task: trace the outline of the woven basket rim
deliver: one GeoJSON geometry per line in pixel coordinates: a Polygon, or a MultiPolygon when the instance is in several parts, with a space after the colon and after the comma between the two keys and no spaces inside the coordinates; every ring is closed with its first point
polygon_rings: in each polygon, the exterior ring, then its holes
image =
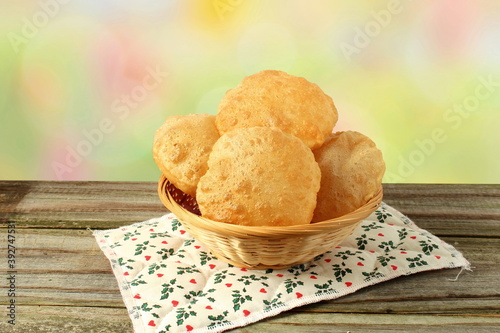
{"type": "Polygon", "coordinates": [[[366,204],[352,212],[340,217],[315,223],[287,226],[245,226],[212,220],[192,213],[187,210],[175,202],[170,194],[166,189],[166,185],[168,180],[164,175],[161,175],[158,184],[158,192],[160,199],[165,206],[184,223],[188,223],[196,227],[228,236],[248,238],[260,237],[267,238],[300,237],[306,237],[313,234],[330,232],[333,230],[343,228],[358,223],[367,217],[377,209],[382,201],[383,193],[383,187],[381,186],[376,193],[366,204]]]}

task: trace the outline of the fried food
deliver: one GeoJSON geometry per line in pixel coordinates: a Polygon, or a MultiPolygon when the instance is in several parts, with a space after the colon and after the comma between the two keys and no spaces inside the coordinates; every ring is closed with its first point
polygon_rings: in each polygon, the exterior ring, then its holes
{"type": "Polygon", "coordinates": [[[214,145],[208,161],[208,171],[201,177],[196,194],[199,208],[203,216],[210,219],[234,224],[252,226],[284,226],[310,223],[316,203],[316,195],[320,185],[320,170],[312,152],[301,140],[276,128],[262,127],[238,128],[223,135],[214,145]]]}
{"type": "Polygon", "coordinates": [[[194,197],[200,177],[204,175],[207,170],[207,161],[213,145],[219,139],[219,134],[215,124],[215,116],[206,114],[189,114],[191,115],[169,116],[164,123],[155,133],[153,147],[153,156],[156,163],[162,173],[180,190],[194,197]]]}
{"type": "Polygon", "coordinates": [[[218,107],[218,113],[216,117],[216,125],[221,135],[235,128],[254,127],[254,126],[277,127],[283,131],[299,138],[311,149],[315,149],[321,146],[326,139],[331,133],[338,119],[338,114],[331,97],[325,94],[319,86],[306,80],[305,78],[293,76],[281,71],[271,70],[265,70],[247,77],[236,87],[226,92],[218,107]]]}
{"type": "Polygon", "coordinates": [[[321,186],[317,198],[317,204],[312,222],[317,222],[339,217],[351,212],[367,203],[377,192],[380,187],[385,170],[385,165],[382,154],[371,139],[361,133],[353,131],[333,133],[321,147],[313,152],[321,170],[321,186]]]}

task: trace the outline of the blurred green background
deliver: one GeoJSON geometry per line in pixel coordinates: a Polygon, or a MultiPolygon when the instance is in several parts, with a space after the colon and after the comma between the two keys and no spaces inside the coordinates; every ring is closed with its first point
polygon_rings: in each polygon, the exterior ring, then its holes
{"type": "Polygon", "coordinates": [[[246,76],[264,69],[279,69],[315,82],[334,99],[339,112],[338,130],[354,129],[370,136],[383,152],[388,167],[384,182],[500,183],[500,2],[495,0],[379,1],[261,1],[239,0],[183,1],[119,0],[41,0],[1,2],[0,18],[0,179],[83,180],[158,180],[159,172],[151,157],[152,136],[168,115],[194,113],[216,113],[218,103],[226,90],[235,86],[246,76]]]}

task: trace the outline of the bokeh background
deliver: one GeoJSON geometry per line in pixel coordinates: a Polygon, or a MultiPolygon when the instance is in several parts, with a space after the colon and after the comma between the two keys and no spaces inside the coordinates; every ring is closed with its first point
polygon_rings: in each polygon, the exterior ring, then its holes
{"type": "Polygon", "coordinates": [[[500,2],[496,0],[376,1],[340,1],[162,0],[20,0],[2,1],[0,15],[0,179],[83,180],[157,180],[160,175],[150,155],[153,133],[169,115],[193,113],[216,113],[218,103],[225,91],[237,85],[243,77],[264,69],[279,69],[315,82],[334,99],[340,116],[336,130],[357,130],[371,137],[383,152],[388,167],[384,182],[477,183],[500,183],[500,2]]]}

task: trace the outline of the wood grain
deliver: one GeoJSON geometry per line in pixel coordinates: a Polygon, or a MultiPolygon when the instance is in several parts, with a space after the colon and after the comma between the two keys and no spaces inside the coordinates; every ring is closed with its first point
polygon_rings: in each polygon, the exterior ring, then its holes
{"type": "Polygon", "coordinates": [[[0,204],[0,217],[5,221],[15,221],[18,228],[31,228],[106,229],[141,221],[160,216],[168,212],[158,199],[156,183],[146,182],[128,182],[124,183],[108,182],[29,182],[29,186],[22,182],[0,182],[0,204]],[[22,184],[23,189],[22,200],[16,192],[16,184],[22,184]]]}
{"type": "MultiPolygon", "coordinates": [[[[155,183],[81,182],[0,182],[0,235],[4,240],[6,222],[16,223],[17,269],[17,323],[14,328],[4,320],[0,321],[0,332],[132,332],[132,327],[109,263],[96,244],[90,229],[114,228],[160,216],[167,212],[157,197],[155,183]]],[[[500,185],[466,185],[386,184],[384,201],[407,215],[421,227],[435,234],[460,250],[473,266],[473,272],[463,271],[456,281],[451,281],[458,275],[459,269],[432,271],[406,276],[365,288],[353,294],[331,301],[325,301],[299,308],[239,329],[234,332],[366,332],[469,332],[487,332],[500,331],[500,194],[500,185]]],[[[6,285],[0,284],[0,304],[8,302],[6,285]]],[[[3,277],[7,270],[2,266],[0,270],[3,277]]]]}
{"type": "MultiPolygon", "coordinates": [[[[157,184],[152,182],[128,182],[124,183],[108,182],[0,182],[0,221],[15,221],[19,228],[81,228],[104,229],[113,228],[163,215],[168,211],[161,203],[156,192],[157,184]],[[15,190],[19,185],[20,193],[15,190]]],[[[500,221],[500,185],[410,184],[384,184],[384,201],[410,217],[421,227],[439,235],[462,236],[500,237],[498,225],[500,221]]]]}

